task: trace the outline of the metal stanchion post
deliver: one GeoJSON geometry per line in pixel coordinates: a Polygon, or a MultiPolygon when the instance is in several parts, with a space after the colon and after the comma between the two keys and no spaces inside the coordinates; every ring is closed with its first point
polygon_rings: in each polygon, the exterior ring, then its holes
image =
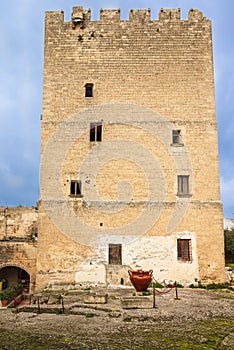
{"type": "Polygon", "coordinates": [[[37,313],[40,314],[40,304],[39,297],[37,297],[37,304],[38,308],[37,313]]]}
{"type": "Polygon", "coordinates": [[[64,315],[64,301],[62,296],[61,300],[62,308],[62,312],[64,315]]]}
{"type": "Polygon", "coordinates": [[[175,286],[176,298],[175,296],[174,300],[180,300],[179,296],[178,298],[178,293],[176,281],[175,282],[175,286]]]}
{"type": "Polygon", "coordinates": [[[155,297],[155,286],[153,282],[153,308],[156,308],[155,297]]]}

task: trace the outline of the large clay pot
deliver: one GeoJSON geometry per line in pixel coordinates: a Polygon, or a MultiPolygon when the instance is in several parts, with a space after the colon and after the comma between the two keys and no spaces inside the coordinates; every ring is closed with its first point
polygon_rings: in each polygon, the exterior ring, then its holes
{"type": "Polygon", "coordinates": [[[130,270],[128,271],[130,278],[130,279],[137,292],[139,292],[146,291],[150,284],[151,283],[153,270],[146,271],[140,270],[132,271],[134,270],[130,270]]]}

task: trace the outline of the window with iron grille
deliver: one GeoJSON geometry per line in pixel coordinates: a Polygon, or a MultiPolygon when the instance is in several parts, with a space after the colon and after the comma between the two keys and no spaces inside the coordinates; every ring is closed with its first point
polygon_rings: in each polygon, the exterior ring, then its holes
{"type": "Polygon", "coordinates": [[[181,130],[173,130],[172,133],[172,143],[175,144],[182,144],[181,130]]]}
{"type": "Polygon", "coordinates": [[[93,97],[93,85],[92,83],[89,83],[85,84],[85,97],[93,97]]]}
{"type": "Polygon", "coordinates": [[[78,181],[71,181],[70,186],[70,195],[73,196],[81,196],[81,182],[80,180],[78,181]]]}
{"type": "Polygon", "coordinates": [[[178,260],[185,261],[190,261],[192,260],[191,249],[191,239],[178,239],[177,242],[177,254],[178,260]]]}
{"type": "Polygon", "coordinates": [[[187,175],[179,175],[178,178],[178,193],[179,197],[181,195],[189,195],[189,176],[187,175]]]}
{"type": "Polygon", "coordinates": [[[90,142],[98,142],[102,141],[102,124],[100,123],[91,123],[90,126],[90,142]]]}

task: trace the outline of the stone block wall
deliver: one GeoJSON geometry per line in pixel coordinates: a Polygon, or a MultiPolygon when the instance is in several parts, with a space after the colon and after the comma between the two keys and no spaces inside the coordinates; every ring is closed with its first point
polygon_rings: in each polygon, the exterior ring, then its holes
{"type": "Polygon", "coordinates": [[[70,22],[64,22],[64,12],[46,12],[45,20],[44,81],[41,154],[41,195],[39,209],[38,271],[37,280],[38,287],[54,283],[105,282],[109,244],[122,244],[122,265],[144,268],[153,268],[157,276],[178,280],[188,284],[200,279],[204,283],[221,281],[225,280],[222,217],[222,205],[220,198],[217,134],[214,94],[214,81],[211,22],[198,10],[191,9],[186,20],[181,19],[179,9],[161,9],[158,19],[151,19],[150,10],[131,10],[127,21],[121,19],[120,10],[100,10],[100,20],[91,21],[91,11],[74,6],[70,22]],[[188,262],[177,261],[177,241],[179,237],[192,239],[192,260],[188,262]],[[178,196],[178,176],[189,176],[189,193],[185,196],[178,196]],[[102,126],[101,142],[90,142],[90,126],[93,122],[102,126]],[[70,196],[71,181],[81,181],[81,192],[79,196],[70,196]],[[172,142],[173,130],[180,130],[181,141],[177,145],[172,142]],[[92,86],[92,97],[87,97],[85,93],[87,84],[92,86]]]}
{"type": "MultiPolygon", "coordinates": [[[[37,249],[38,216],[37,209],[24,207],[18,206],[20,207],[0,207],[0,274],[1,278],[5,277],[1,270],[5,268],[10,268],[14,267],[26,271],[30,278],[30,290],[33,290],[35,287],[36,271],[37,249]]],[[[9,274],[8,279],[12,278],[9,274]]]]}

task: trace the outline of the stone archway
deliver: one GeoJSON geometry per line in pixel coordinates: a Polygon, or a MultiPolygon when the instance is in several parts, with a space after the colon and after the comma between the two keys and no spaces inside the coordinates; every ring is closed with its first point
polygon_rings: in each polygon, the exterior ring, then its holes
{"type": "Polygon", "coordinates": [[[20,283],[24,286],[25,290],[29,291],[30,287],[30,274],[26,271],[24,267],[20,266],[11,265],[7,265],[5,266],[0,266],[0,281],[2,281],[2,289],[4,289],[8,287],[12,287],[15,285],[20,283]]]}

